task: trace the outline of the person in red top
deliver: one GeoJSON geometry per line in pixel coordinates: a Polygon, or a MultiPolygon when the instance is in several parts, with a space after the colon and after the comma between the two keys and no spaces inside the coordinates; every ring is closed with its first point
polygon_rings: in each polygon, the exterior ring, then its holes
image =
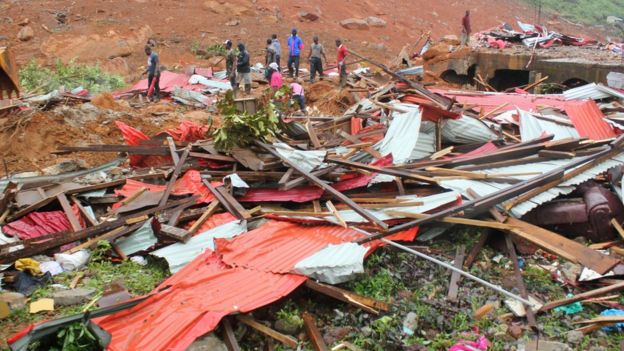
{"type": "Polygon", "coordinates": [[[339,85],[342,89],[346,84],[347,76],[347,72],[345,59],[347,55],[347,49],[340,39],[336,39],[337,55],[337,67],[339,71],[339,78],[340,76],[339,85]]]}
{"type": "Polygon", "coordinates": [[[467,10],[464,17],[462,19],[462,27],[461,42],[461,46],[466,46],[469,42],[471,31],[470,16],[470,12],[467,10]]]}

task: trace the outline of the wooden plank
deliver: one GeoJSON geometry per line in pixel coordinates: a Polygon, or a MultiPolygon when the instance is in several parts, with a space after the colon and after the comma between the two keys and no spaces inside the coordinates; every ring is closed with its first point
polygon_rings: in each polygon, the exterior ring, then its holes
{"type": "Polygon", "coordinates": [[[303,312],[303,317],[304,325],[306,333],[315,351],[329,351],[329,349],[325,343],[321,333],[316,324],[314,316],[307,312],[303,312]]]}
{"type": "MultiPolygon", "coordinates": [[[[307,179],[303,176],[294,179],[285,184],[282,187],[283,190],[289,190],[305,183],[307,179]]],[[[336,170],[336,169],[340,167],[336,165],[332,165],[323,169],[315,171],[314,170],[311,174],[317,177],[323,176],[336,170]]]]}
{"type": "Polygon", "coordinates": [[[616,230],[620,236],[620,237],[624,239],[624,230],[620,224],[618,222],[616,218],[612,218],[611,222],[610,222],[611,224],[616,230]]]}
{"type": "Polygon", "coordinates": [[[10,203],[14,199],[16,195],[18,190],[17,191],[18,186],[17,183],[16,183],[9,181],[1,195],[0,200],[0,213],[4,213],[10,203]]]}
{"type": "Polygon", "coordinates": [[[384,231],[388,229],[388,225],[374,216],[374,215],[362,208],[348,197],[343,194],[324,182],[322,180],[308,172],[307,172],[297,165],[291,162],[266,144],[256,141],[257,145],[261,146],[275,156],[281,159],[285,163],[296,170],[298,172],[317,186],[326,191],[338,200],[346,204],[361,216],[384,231]]]}
{"type": "Polygon", "coordinates": [[[221,323],[223,328],[223,339],[228,351],[240,351],[241,349],[237,341],[236,337],[229,319],[228,317],[222,319],[221,323]]]}
{"type": "Polygon", "coordinates": [[[179,161],[176,165],[167,185],[166,189],[159,203],[159,206],[164,206],[167,202],[169,198],[171,191],[172,191],[176,181],[180,174],[182,169],[182,167],[185,163],[190,151],[190,147],[186,147],[179,161]]]}
{"type": "Polygon", "coordinates": [[[278,184],[282,186],[286,184],[289,180],[294,172],[294,170],[293,168],[289,168],[278,182],[278,184]]]}
{"type": "Polygon", "coordinates": [[[298,347],[298,340],[291,336],[283,334],[274,330],[255,320],[247,315],[237,315],[236,318],[241,322],[258,331],[263,334],[268,336],[276,340],[289,347],[294,348],[298,347]]]}
{"type": "Polygon", "coordinates": [[[207,187],[210,191],[229,212],[240,220],[246,220],[252,217],[244,207],[228,192],[227,192],[223,186],[215,187],[206,179],[202,179],[203,184],[207,187]]]}
{"type": "Polygon", "coordinates": [[[604,255],[577,242],[566,238],[558,234],[515,218],[509,217],[505,223],[513,227],[511,232],[520,237],[554,254],[559,255],[573,262],[577,262],[601,274],[605,274],[615,266],[621,262],[618,259],[604,255]]]}
{"type": "Polygon", "coordinates": [[[366,311],[375,314],[379,314],[381,310],[385,312],[389,311],[389,305],[384,302],[374,299],[362,296],[346,290],[333,286],[324,284],[308,279],[305,284],[305,286],[313,290],[324,294],[336,299],[360,308],[366,311]]]}
{"type": "Polygon", "coordinates": [[[57,199],[55,194],[54,196],[47,197],[23,209],[18,211],[12,215],[8,218],[8,222],[11,222],[22,217],[47,205],[57,199]]]}
{"type": "Polygon", "coordinates": [[[319,200],[313,200],[313,204],[314,212],[317,213],[322,212],[322,210],[321,205],[319,200]]]}
{"type": "MultiPolygon", "coordinates": [[[[456,301],[458,296],[459,288],[460,274],[456,271],[452,271],[451,277],[449,285],[449,289],[447,295],[447,299],[452,301],[456,301]]],[[[461,245],[457,247],[455,256],[454,263],[455,268],[461,269],[462,268],[465,256],[465,246],[461,245]]]]}
{"type": "Polygon", "coordinates": [[[487,231],[482,232],[478,240],[473,246],[466,257],[464,261],[464,266],[465,270],[469,270],[474,262],[478,254],[484,246],[488,239],[490,235],[490,230],[485,230],[487,231]]]}
{"type": "Polygon", "coordinates": [[[433,178],[402,170],[395,169],[389,168],[382,168],[370,165],[339,159],[332,158],[328,158],[326,161],[353,168],[362,169],[367,171],[372,172],[391,175],[403,178],[408,179],[419,181],[432,184],[437,184],[433,178]]]}
{"type": "Polygon", "coordinates": [[[190,232],[182,228],[172,226],[165,224],[160,224],[160,228],[158,233],[172,239],[182,242],[187,242],[193,236],[190,232]]]}
{"type": "Polygon", "coordinates": [[[94,226],[98,224],[99,224],[97,220],[91,216],[91,215],[75,196],[71,196],[72,203],[78,208],[83,217],[87,222],[89,226],[94,226]]]}
{"type": "Polygon", "coordinates": [[[343,228],[347,228],[348,226],[347,224],[341,216],[336,208],[331,201],[328,200],[326,203],[326,206],[329,210],[332,215],[336,218],[338,222],[343,228]]]}
{"type": "Polygon", "coordinates": [[[63,210],[69,221],[73,231],[79,231],[83,229],[78,219],[74,213],[65,194],[61,193],[56,196],[63,210]]]}
{"type": "Polygon", "coordinates": [[[237,162],[235,158],[223,155],[215,155],[207,153],[194,152],[190,152],[189,156],[197,158],[209,159],[210,160],[222,162],[231,162],[229,163],[237,162]]]}
{"type": "Polygon", "coordinates": [[[127,227],[118,227],[111,231],[93,238],[70,249],[64,253],[72,254],[81,250],[89,248],[95,245],[100,241],[107,240],[109,241],[119,236],[123,235],[123,233],[127,232],[127,227]]]}
{"type": "Polygon", "coordinates": [[[195,203],[189,202],[190,203],[185,203],[173,209],[170,216],[169,217],[168,222],[167,224],[171,226],[175,226],[178,224],[181,214],[182,216],[183,211],[192,206],[196,204],[195,203]]]}
{"type": "MultiPolygon", "coordinates": [[[[524,283],[517,256],[513,242],[510,234],[506,232],[505,237],[506,246],[510,260],[511,260],[514,267],[514,271],[516,286],[520,292],[520,296],[528,300],[529,296],[526,287],[524,283]]],[[[526,315],[528,324],[532,329],[537,330],[537,324],[535,314],[532,308],[528,306],[525,306],[526,315]]]]}
{"type": "Polygon", "coordinates": [[[322,145],[319,140],[314,127],[309,119],[305,122],[305,126],[311,142],[314,147],[314,148],[318,149],[322,147],[322,145]]]}
{"type": "Polygon", "coordinates": [[[180,158],[177,152],[175,144],[172,137],[171,136],[167,136],[167,138],[166,138],[168,146],[173,162],[174,165],[177,165],[180,159],[180,158]]]}
{"type": "Polygon", "coordinates": [[[193,234],[204,224],[206,220],[212,216],[217,209],[219,205],[219,201],[215,199],[211,202],[207,208],[198,220],[193,224],[189,230],[190,233],[193,234]]]}
{"type": "MultiPolygon", "coordinates": [[[[337,133],[342,137],[354,144],[360,144],[363,142],[357,137],[349,134],[342,130],[341,130],[337,133]]],[[[361,148],[375,158],[378,159],[383,157],[380,153],[371,147],[369,146],[361,148]]]]}
{"type": "MultiPolygon", "coordinates": [[[[511,226],[506,224],[492,221],[486,221],[457,217],[452,217],[450,216],[437,219],[435,220],[438,221],[448,223],[468,225],[473,226],[503,230],[509,230],[513,228],[511,226]]],[[[399,211],[395,210],[386,210],[385,213],[392,216],[417,219],[426,218],[430,215],[427,214],[420,214],[408,212],[399,211]]]]}
{"type": "Polygon", "coordinates": [[[603,295],[624,290],[624,281],[618,283],[596,289],[581,293],[568,298],[563,299],[546,303],[540,308],[540,312],[544,312],[553,309],[557,307],[566,305],[603,295]]]}

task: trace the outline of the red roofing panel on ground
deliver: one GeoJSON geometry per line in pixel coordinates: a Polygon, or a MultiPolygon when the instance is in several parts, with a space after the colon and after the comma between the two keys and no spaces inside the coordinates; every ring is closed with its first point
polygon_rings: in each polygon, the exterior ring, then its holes
{"type": "MultiPolygon", "coordinates": [[[[32,212],[23,217],[8,224],[2,227],[2,232],[8,236],[16,236],[22,240],[35,238],[41,236],[65,231],[71,229],[71,225],[67,217],[63,211],[49,211],[45,212],[32,212]]],[[[84,221],[78,209],[74,206],[72,206],[72,210],[84,228],[84,221]]]]}
{"type": "MultiPolygon", "coordinates": [[[[213,215],[200,226],[194,234],[199,234],[221,225],[228,223],[237,219],[237,218],[228,212],[213,215]]],[[[192,221],[187,224],[186,229],[189,230],[196,221],[192,221]]]]}
{"type": "Polygon", "coordinates": [[[574,125],[580,136],[589,138],[593,140],[602,140],[616,137],[616,134],[612,127],[604,121],[604,116],[597,105],[593,100],[584,100],[580,101],[569,101],[565,103],[565,109],[566,113],[574,125]]]}
{"type": "Polygon", "coordinates": [[[280,202],[284,201],[299,202],[306,202],[318,199],[322,196],[324,190],[315,186],[301,186],[303,187],[298,187],[288,190],[282,190],[274,188],[253,188],[248,190],[246,194],[238,199],[239,202],[280,202]]]}
{"type": "MultiPolygon", "coordinates": [[[[338,191],[345,191],[362,187],[367,186],[372,179],[378,174],[376,173],[371,173],[370,175],[366,175],[359,173],[348,173],[341,178],[345,179],[331,185],[338,191]]],[[[393,162],[392,153],[385,156],[371,163],[372,166],[380,167],[384,167],[391,166],[393,162]]]]}
{"type": "Polygon", "coordinates": [[[440,89],[430,89],[431,91],[456,99],[459,103],[478,106],[483,109],[485,114],[496,109],[500,113],[518,108],[528,111],[532,110],[536,111],[539,107],[544,106],[551,107],[563,110],[566,102],[563,96],[557,95],[540,95],[524,94],[502,93],[485,93],[463,92],[456,92],[440,89]],[[500,106],[506,103],[508,104],[501,108],[500,106]]]}
{"type": "Polygon", "coordinates": [[[274,274],[239,268],[229,268],[222,263],[217,256],[210,252],[206,252],[161,284],[155,291],[154,295],[136,306],[109,316],[95,319],[95,323],[113,335],[108,349],[113,351],[132,350],[145,350],[156,351],[160,350],[179,351],[186,350],[195,339],[213,330],[222,318],[230,313],[247,312],[268,304],[290,293],[305,281],[307,277],[291,274],[274,274]]]}
{"type": "MultiPolygon", "coordinates": [[[[189,84],[188,81],[190,77],[182,73],[176,73],[167,71],[163,71],[161,74],[159,84],[162,92],[173,92],[176,86],[187,90],[198,91],[200,92],[205,90],[205,86],[198,84],[189,84]]],[[[143,79],[138,82],[128,89],[124,91],[117,93],[117,95],[122,94],[138,91],[147,91],[147,79],[143,79]]]]}

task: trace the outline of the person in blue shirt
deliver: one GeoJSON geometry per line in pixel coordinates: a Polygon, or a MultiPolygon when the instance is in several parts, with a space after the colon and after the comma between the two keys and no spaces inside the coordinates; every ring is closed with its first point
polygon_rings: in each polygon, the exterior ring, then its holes
{"type": "Polygon", "coordinates": [[[152,46],[146,44],[145,48],[145,52],[148,57],[146,70],[141,75],[148,74],[148,96],[153,82],[154,86],[153,94],[151,97],[151,101],[158,101],[160,98],[160,88],[159,84],[160,76],[160,64],[158,54],[154,52],[152,46]]]}
{"type": "Polygon", "coordinates": [[[293,29],[291,35],[288,39],[289,56],[288,63],[289,77],[292,78],[293,76],[293,70],[296,78],[298,77],[299,71],[300,55],[303,48],[303,42],[301,38],[297,34],[297,29],[293,29]]]}

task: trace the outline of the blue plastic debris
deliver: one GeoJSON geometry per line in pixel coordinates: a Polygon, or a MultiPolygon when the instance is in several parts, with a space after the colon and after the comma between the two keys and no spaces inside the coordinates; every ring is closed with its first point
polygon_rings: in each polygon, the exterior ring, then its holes
{"type": "MultiPolygon", "coordinates": [[[[624,315],[624,310],[616,309],[607,309],[609,310],[604,310],[601,314],[601,316],[615,316],[624,315]]],[[[624,323],[617,323],[616,325],[603,327],[602,330],[607,332],[612,331],[622,331],[624,328],[624,323]]]]}

